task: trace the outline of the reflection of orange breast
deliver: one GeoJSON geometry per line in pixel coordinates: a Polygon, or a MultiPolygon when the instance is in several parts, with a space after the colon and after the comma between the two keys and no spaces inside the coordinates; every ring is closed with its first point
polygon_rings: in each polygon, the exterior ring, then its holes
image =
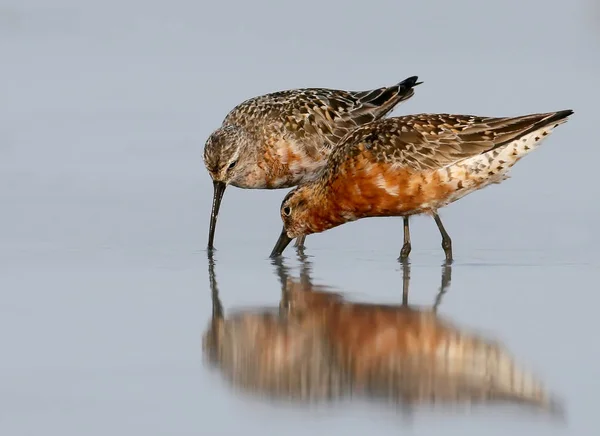
{"type": "Polygon", "coordinates": [[[371,154],[363,153],[342,163],[332,180],[331,189],[333,193],[333,201],[341,210],[353,212],[357,218],[369,216],[389,216],[415,213],[432,208],[437,204],[444,201],[453,191],[453,187],[441,180],[440,172],[430,170],[418,171],[405,167],[384,162],[377,162],[371,154]]]}
{"type": "Polygon", "coordinates": [[[436,352],[447,336],[446,330],[436,319],[434,313],[417,311],[406,307],[399,307],[348,303],[343,301],[339,295],[317,292],[305,292],[294,295],[296,313],[301,314],[305,324],[318,328],[329,338],[342,362],[351,363],[353,374],[359,382],[392,359],[407,359],[414,356],[434,359],[436,352]]]}
{"type": "Polygon", "coordinates": [[[430,318],[429,314],[415,311],[405,308],[376,308],[360,305],[343,305],[332,311],[328,315],[327,329],[334,344],[345,362],[352,362],[353,373],[357,381],[363,381],[370,374],[377,372],[382,365],[393,359],[397,361],[415,356],[434,358],[435,351],[441,338],[440,333],[430,318]]]}

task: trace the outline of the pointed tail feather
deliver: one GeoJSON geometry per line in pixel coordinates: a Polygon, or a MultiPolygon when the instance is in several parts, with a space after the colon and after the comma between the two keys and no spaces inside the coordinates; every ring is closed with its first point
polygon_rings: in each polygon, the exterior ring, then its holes
{"type": "MultiPolygon", "coordinates": [[[[451,166],[449,174],[445,167],[437,172],[442,182],[448,183],[454,186],[455,193],[448,198],[447,204],[454,202],[476,189],[480,189],[490,184],[499,183],[508,178],[510,170],[519,160],[539,147],[555,128],[567,121],[569,116],[574,113],[571,109],[554,112],[535,114],[511,118],[499,118],[486,122],[481,129],[494,130],[497,135],[494,147],[486,152],[465,159],[451,166]]],[[[463,136],[479,134],[474,130],[466,132],[463,136]]]]}
{"type": "MultiPolygon", "coordinates": [[[[542,136],[546,136],[552,130],[567,121],[569,116],[573,114],[574,110],[560,110],[562,111],[538,114],[533,114],[528,116],[516,117],[506,122],[511,123],[515,128],[513,137],[508,137],[504,142],[498,141],[495,148],[501,147],[519,138],[524,138],[533,133],[540,131],[547,132],[542,136]]],[[[535,142],[539,141],[538,138],[535,142]]]]}
{"type": "Polygon", "coordinates": [[[418,76],[412,76],[395,85],[366,91],[354,92],[361,105],[352,112],[360,117],[354,118],[362,125],[363,121],[361,117],[372,118],[369,120],[364,119],[364,122],[375,120],[383,117],[393,110],[398,104],[411,98],[414,94],[414,87],[423,83],[418,81],[418,76]]]}

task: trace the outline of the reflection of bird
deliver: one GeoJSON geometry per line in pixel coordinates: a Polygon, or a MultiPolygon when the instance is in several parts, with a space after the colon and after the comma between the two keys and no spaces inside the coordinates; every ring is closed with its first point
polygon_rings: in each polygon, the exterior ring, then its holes
{"type": "MultiPolygon", "coordinates": [[[[442,266],[441,281],[441,285],[431,310],[436,313],[443,297],[449,288],[451,281],[452,268],[451,267],[451,262],[445,261],[442,266]]],[[[403,289],[402,304],[407,307],[408,304],[408,298],[410,278],[410,263],[406,260],[401,261],[403,280],[403,289]]]]}
{"type": "Polygon", "coordinates": [[[442,244],[447,260],[452,260],[452,244],[437,211],[471,193],[506,179],[511,168],[520,159],[538,147],[555,128],[566,121],[573,111],[565,110],[556,112],[497,118],[466,115],[426,114],[380,119],[359,127],[343,138],[330,155],[324,168],[314,179],[295,188],[286,195],[281,204],[280,212],[283,223],[283,230],[271,253],[272,257],[279,256],[292,239],[325,231],[355,220],[371,217],[404,216],[404,243],[400,255],[400,259],[406,259],[411,249],[408,216],[426,213],[434,218],[442,237],[442,244]]]}
{"type": "Polygon", "coordinates": [[[364,91],[349,91],[317,88],[288,90],[255,97],[236,106],[226,117],[221,127],[214,131],[207,140],[204,150],[204,163],[213,181],[214,189],[213,203],[209,233],[208,248],[212,250],[218,212],[223,194],[228,185],[249,189],[275,189],[292,187],[309,179],[323,166],[328,155],[342,137],[357,127],[385,116],[399,104],[413,96],[418,77],[409,77],[397,85],[364,91]]]}
{"type": "Polygon", "coordinates": [[[404,304],[399,306],[356,303],[346,301],[341,294],[315,291],[308,292],[290,287],[287,297],[289,316],[301,323],[307,329],[318,329],[328,338],[335,350],[338,364],[352,379],[355,388],[367,394],[411,403],[465,401],[504,400],[529,403],[546,408],[552,408],[556,405],[542,386],[533,375],[519,368],[510,355],[500,344],[464,330],[441,318],[432,310],[419,309],[404,304]]]}
{"type": "Polygon", "coordinates": [[[340,293],[331,292],[328,287],[313,284],[310,278],[310,265],[302,258],[302,277],[298,279],[290,276],[288,268],[279,260],[274,261],[277,274],[282,282],[282,297],[279,313],[275,308],[241,312],[225,317],[218,298],[213,261],[208,260],[213,294],[213,318],[204,337],[204,349],[211,361],[234,386],[253,393],[267,395],[272,398],[311,401],[336,399],[345,396],[358,396],[369,399],[387,399],[399,405],[438,402],[449,404],[502,399],[517,403],[524,402],[547,408],[554,403],[534,376],[517,367],[512,358],[501,345],[461,329],[435,315],[437,307],[450,282],[450,264],[442,267],[442,286],[433,309],[423,309],[408,305],[405,286],[402,305],[357,304],[346,301],[340,293]]]}
{"type": "Polygon", "coordinates": [[[219,297],[212,255],[209,255],[209,272],[213,304],[213,315],[209,327],[203,337],[203,349],[209,361],[220,369],[224,376],[237,388],[275,398],[308,401],[322,400],[338,397],[343,394],[346,385],[341,374],[332,362],[331,348],[326,340],[315,330],[305,328],[281,318],[275,309],[263,308],[253,311],[242,311],[225,317],[219,297]]]}

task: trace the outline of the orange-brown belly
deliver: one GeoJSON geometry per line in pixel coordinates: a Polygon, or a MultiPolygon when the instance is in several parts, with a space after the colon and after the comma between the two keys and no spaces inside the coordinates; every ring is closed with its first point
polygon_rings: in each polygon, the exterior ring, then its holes
{"type": "Polygon", "coordinates": [[[426,212],[434,209],[451,197],[456,188],[442,179],[438,171],[415,171],[404,168],[396,168],[384,163],[374,163],[366,162],[360,171],[347,172],[348,177],[338,177],[332,186],[334,201],[340,209],[353,214],[358,218],[382,216],[402,216],[426,212]]]}

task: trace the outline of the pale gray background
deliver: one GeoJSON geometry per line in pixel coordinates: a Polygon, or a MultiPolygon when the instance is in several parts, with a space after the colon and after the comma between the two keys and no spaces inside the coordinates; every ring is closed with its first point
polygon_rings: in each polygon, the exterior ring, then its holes
{"type": "MultiPolygon", "coordinates": [[[[0,435],[29,435],[346,434],[387,434],[458,435],[595,434],[599,428],[597,402],[600,377],[598,294],[599,254],[598,103],[600,95],[600,7],[592,1],[523,0],[371,1],[351,5],[349,1],[167,1],[1,0],[0,9],[0,435]],[[236,394],[202,363],[200,338],[211,314],[205,249],[212,187],[201,160],[204,140],[234,105],[247,98],[275,90],[312,86],[364,89],[391,84],[416,74],[425,82],[395,113],[440,112],[510,115],[573,108],[573,120],[557,129],[541,148],[517,164],[510,180],[467,197],[441,212],[456,247],[452,286],[440,310],[457,324],[477,329],[501,340],[567,402],[568,422],[563,426],[536,416],[495,408],[453,414],[422,411],[409,424],[390,409],[359,402],[316,411],[276,406],[236,394]]],[[[280,230],[279,204],[286,191],[244,191],[230,188],[225,196],[216,237],[218,278],[225,308],[277,303],[280,288],[267,257],[280,230]]],[[[306,239],[316,280],[368,301],[400,302],[400,270],[396,261],[402,238],[400,219],[362,220],[306,239]]],[[[436,293],[442,256],[438,231],[431,218],[413,219],[412,303],[431,304],[436,293]]]]}

